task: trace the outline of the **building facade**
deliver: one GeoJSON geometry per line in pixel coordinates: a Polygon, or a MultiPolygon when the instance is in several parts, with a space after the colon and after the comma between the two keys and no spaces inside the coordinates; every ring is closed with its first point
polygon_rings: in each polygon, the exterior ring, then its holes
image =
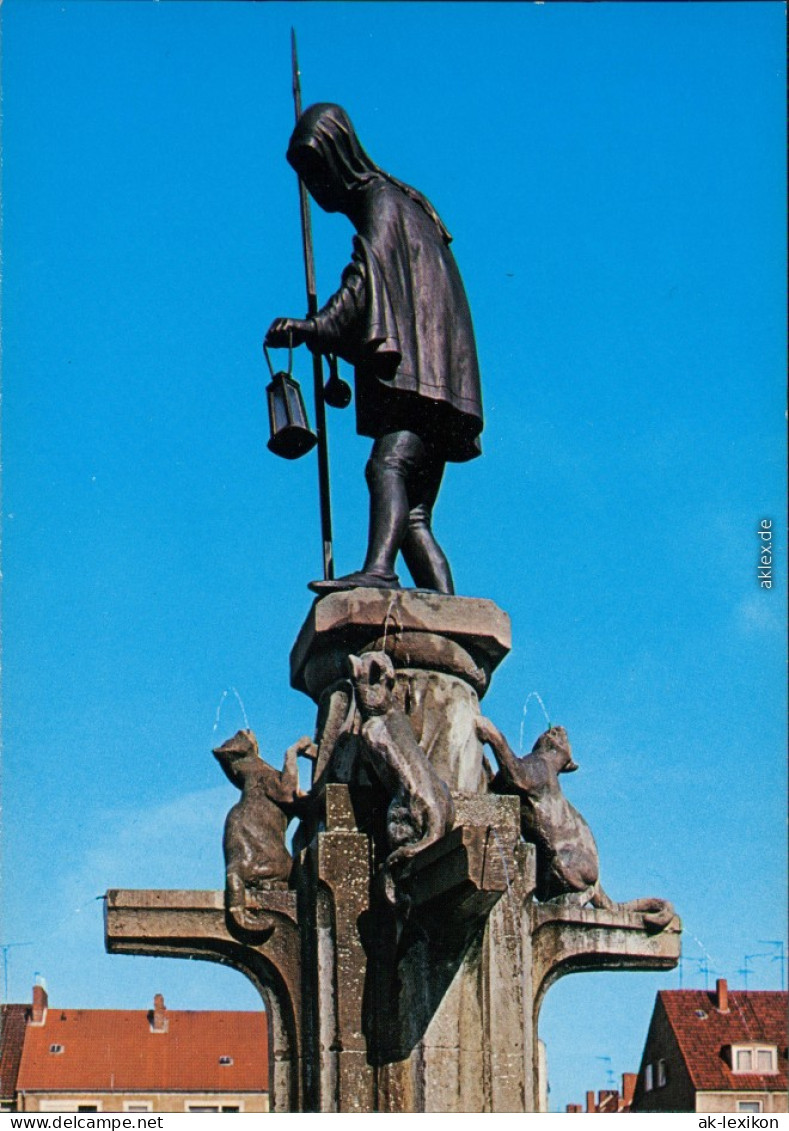
{"type": "Polygon", "coordinates": [[[718,980],[714,993],[703,990],[661,991],[657,996],[631,1106],[632,1112],[771,1113],[787,1112],[787,1007],[789,995],[784,992],[756,991],[729,991],[726,980],[718,980]]]}
{"type": "Polygon", "coordinates": [[[169,1011],[158,993],[150,1010],[82,1010],[51,1008],[43,986],[35,986],[32,1006],[4,1008],[16,1010],[0,1055],[4,1110],[47,1112],[219,1112],[258,1113],[268,1111],[268,1046],[266,1017],[263,1012],[169,1011]]]}

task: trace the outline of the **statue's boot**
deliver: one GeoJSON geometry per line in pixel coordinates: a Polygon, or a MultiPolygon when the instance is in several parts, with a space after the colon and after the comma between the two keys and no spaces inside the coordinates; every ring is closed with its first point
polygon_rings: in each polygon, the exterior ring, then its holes
{"type": "Polygon", "coordinates": [[[336,579],[311,581],[307,588],[320,595],[324,595],[328,593],[351,590],[358,587],[369,588],[396,589],[400,588],[398,576],[394,573],[378,573],[363,571],[357,571],[336,579]]]}

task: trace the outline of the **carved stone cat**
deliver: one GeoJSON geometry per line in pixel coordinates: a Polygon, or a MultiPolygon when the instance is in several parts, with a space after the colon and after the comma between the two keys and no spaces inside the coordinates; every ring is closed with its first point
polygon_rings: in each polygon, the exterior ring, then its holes
{"type": "Polygon", "coordinates": [[[231,918],[242,928],[261,927],[261,921],[248,913],[246,895],[286,885],[292,868],[292,859],[285,843],[286,828],[297,799],[304,796],[298,785],[297,757],[301,754],[314,757],[315,748],[309,736],[303,736],[287,750],[282,771],[277,771],[260,757],[257,740],[252,730],[242,730],[213,752],[230,781],[243,792],[241,798],[230,810],[226,818],[223,843],[226,866],[226,908],[231,918]]]}
{"type": "Polygon", "coordinates": [[[394,700],[395,675],[391,659],[384,652],[373,652],[360,656],[349,655],[350,671],[357,705],[362,719],[360,735],[364,758],[390,797],[387,815],[387,836],[390,852],[385,865],[388,872],[401,866],[418,852],[437,841],[453,827],[454,808],[449,788],[439,777],[417,742],[408,718],[394,700]]]}
{"type": "Polygon", "coordinates": [[[515,793],[521,800],[521,828],[524,839],[535,844],[537,851],[537,898],[542,901],[563,897],[581,904],[588,903],[597,908],[630,910],[643,913],[645,922],[656,927],[665,927],[674,916],[673,907],[667,901],[650,897],[617,904],[606,894],[599,881],[599,855],[591,829],[583,817],[563,794],[557,775],[577,770],[565,729],[560,726],[552,727],[538,738],[531,753],[523,757],[516,756],[499,730],[490,720],[481,717],[477,722],[477,734],[481,741],[490,745],[496,756],[500,769],[491,782],[493,792],[515,793]]]}

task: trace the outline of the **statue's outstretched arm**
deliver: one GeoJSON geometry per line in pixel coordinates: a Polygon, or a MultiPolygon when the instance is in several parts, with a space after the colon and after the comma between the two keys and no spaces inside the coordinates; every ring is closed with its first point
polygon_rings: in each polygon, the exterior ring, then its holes
{"type": "Polygon", "coordinates": [[[273,348],[283,348],[305,344],[314,352],[335,354],[350,361],[354,361],[355,329],[361,319],[366,301],[366,287],[362,265],[354,260],[343,273],[341,286],[316,315],[305,319],[283,317],[275,318],[267,331],[264,344],[273,348]]]}

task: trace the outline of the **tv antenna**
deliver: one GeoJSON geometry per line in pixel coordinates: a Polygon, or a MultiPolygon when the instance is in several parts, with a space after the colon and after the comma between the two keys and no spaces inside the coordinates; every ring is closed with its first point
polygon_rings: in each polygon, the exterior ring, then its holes
{"type": "Polygon", "coordinates": [[[3,987],[4,985],[3,1000],[4,1004],[8,1002],[8,951],[13,948],[29,946],[32,942],[16,942],[18,943],[0,944],[0,948],[3,956],[3,987]]]}
{"type": "Polygon", "coordinates": [[[596,1056],[596,1059],[606,1063],[606,1080],[609,1090],[614,1090],[615,1076],[612,1067],[612,1058],[609,1056],[596,1056]]]}
{"type": "Polygon", "coordinates": [[[784,944],[782,940],[758,940],[761,945],[768,945],[775,948],[779,948],[777,952],[771,956],[771,961],[776,961],[780,962],[781,976],[781,991],[785,990],[785,966],[786,958],[784,944]]]}
{"type": "Polygon", "coordinates": [[[709,973],[717,973],[719,972],[709,965],[709,956],[705,954],[705,956],[699,959],[699,958],[692,960],[697,963],[699,973],[704,975],[705,991],[708,991],[709,987],[709,973]]]}

